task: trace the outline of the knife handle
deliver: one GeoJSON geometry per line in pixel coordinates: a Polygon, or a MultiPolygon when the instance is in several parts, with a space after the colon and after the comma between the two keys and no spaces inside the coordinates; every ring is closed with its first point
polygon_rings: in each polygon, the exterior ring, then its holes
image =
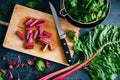
{"type": "Polygon", "coordinates": [[[61,42],[65,55],[66,58],[69,65],[70,64],[71,65],[72,64],[72,60],[68,46],[65,39],[61,39],[61,42]]]}

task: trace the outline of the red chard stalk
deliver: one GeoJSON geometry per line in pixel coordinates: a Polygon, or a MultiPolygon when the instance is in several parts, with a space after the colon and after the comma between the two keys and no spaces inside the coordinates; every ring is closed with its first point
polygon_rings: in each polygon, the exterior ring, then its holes
{"type": "Polygon", "coordinates": [[[47,23],[45,21],[40,21],[42,22],[35,23],[37,24],[35,25],[39,27],[45,25],[47,23]]]}
{"type": "Polygon", "coordinates": [[[34,47],[34,43],[24,43],[24,48],[27,49],[33,49],[34,47]]]}
{"type": "Polygon", "coordinates": [[[36,39],[38,35],[38,31],[37,29],[34,33],[33,38],[34,39],[36,39]]]}
{"type": "Polygon", "coordinates": [[[23,35],[20,31],[16,31],[16,33],[19,37],[21,40],[25,40],[25,38],[24,33],[23,35]]]}
{"type": "Polygon", "coordinates": [[[34,26],[38,21],[36,18],[35,20],[33,20],[31,24],[30,25],[30,26],[34,26]]]}
{"type": "Polygon", "coordinates": [[[52,34],[46,31],[43,31],[43,35],[50,37],[52,36],[52,34]]]}
{"type": "Polygon", "coordinates": [[[28,43],[31,43],[32,41],[33,33],[30,33],[28,41],[28,43]]]}
{"type": "Polygon", "coordinates": [[[28,30],[27,32],[26,39],[27,41],[29,38],[31,32],[32,34],[32,30],[28,30]]]}
{"type": "Polygon", "coordinates": [[[29,26],[33,21],[33,20],[34,19],[30,18],[26,20],[25,25],[25,26],[29,26]]]}

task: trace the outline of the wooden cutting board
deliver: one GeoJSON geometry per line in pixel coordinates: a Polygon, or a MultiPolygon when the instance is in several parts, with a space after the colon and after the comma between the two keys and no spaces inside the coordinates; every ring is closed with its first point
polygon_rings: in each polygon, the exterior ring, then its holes
{"type": "MultiPolygon", "coordinates": [[[[59,37],[57,32],[56,27],[54,23],[53,16],[49,14],[39,11],[28,8],[17,4],[14,9],[8,28],[4,41],[3,46],[7,48],[15,50],[21,52],[31,55],[46,59],[52,61],[56,62],[61,64],[68,65],[64,54],[63,49],[61,45],[59,37]],[[45,52],[44,52],[40,49],[43,47],[39,44],[36,44],[34,41],[35,45],[34,49],[32,49],[28,50],[24,49],[23,44],[24,43],[21,39],[20,41],[19,37],[14,33],[18,30],[24,33],[25,33],[25,28],[24,24],[25,20],[29,18],[29,17],[34,18],[40,20],[45,20],[46,22],[46,23],[43,27],[44,30],[49,32],[52,33],[52,38],[50,38],[52,42],[54,49],[55,50],[51,51],[49,49],[45,52]]],[[[70,31],[71,31],[71,30],[76,32],[78,36],[80,29],[72,25],[65,20],[66,19],[59,18],[62,28],[65,32],[70,31]]],[[[73,56],[73,52],[74,54],[72,47],[73,47],[73,43],[69,40],[66,38],[70,51],[72,57],[73,56]]]]}

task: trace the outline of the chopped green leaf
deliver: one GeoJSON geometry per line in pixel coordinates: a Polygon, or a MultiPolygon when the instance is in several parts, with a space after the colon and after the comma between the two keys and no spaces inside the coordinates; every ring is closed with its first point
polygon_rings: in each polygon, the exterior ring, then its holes
{"type": "Polygon", "coordinates": [[[35,68],[39,71],[43,71],[41,72],[45,71],[46,67],[43,61],[41,60],[37,60],[35,64],[35,68]]]}
{"type": "Polygon", "coordinates": [[[4,80],[4,75],[1,71],[0,74],[0,80],[4,80]]]}
{"type": "Polygon", "coordinates": [[[67,37],[73,42],[75,42],[76,41],[78,37],[77,38],[76,32],[72,31],[70,31],[67,33],[67,37]]]}
{"type": "Polygon", "coordinates": [[[35,8],[36,4],[36,2],[34,1],[27,1],[26,6],[31,8],[35,8]]]}

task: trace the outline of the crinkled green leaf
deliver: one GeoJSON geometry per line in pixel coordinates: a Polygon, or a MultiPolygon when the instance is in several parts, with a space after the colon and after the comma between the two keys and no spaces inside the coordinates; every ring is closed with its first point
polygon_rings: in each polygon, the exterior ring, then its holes
{"type": "MultiPolygon", "coordinates": [[[[78,53],[83,55],[84,59],[85,60],[89,58],[94,54],[101,48],[104,46],[102,45],[106,45],[102,50],[97,56],[98,57],[94,58],[90,63],[89,61],[89,66],[85,67],[85,68],[90,74],[93,80],[112,80],[113,77],[110,77],[114,74],[118,74],[116,75],[120,74],[120,28],[116,27],[117,26],[107,25],[100,25],[96,27],[90,32],[83,37],[78,40],[74,45],[74,51],[76,51],[78,53]],[[109,43],[111,44],[108,44],[109,43]]],[[[82,59],[81,61],[83,61],[82,59]]]]}

